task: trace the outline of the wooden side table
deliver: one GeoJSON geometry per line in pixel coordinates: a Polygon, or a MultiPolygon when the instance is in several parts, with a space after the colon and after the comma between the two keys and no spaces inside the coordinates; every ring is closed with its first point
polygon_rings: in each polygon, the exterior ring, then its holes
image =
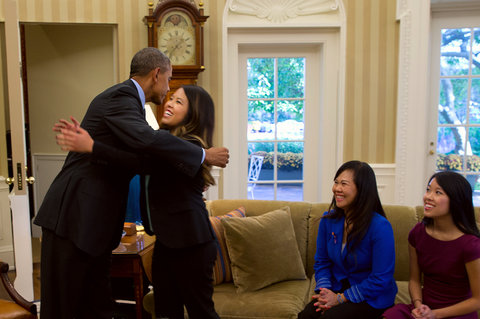
{"type": "Polygon", "coordinates": [[[144,284],[144,276],[145,274],[151,283],[151,263],[155,238],[154,236],[150,236],[142,231],[140,231],[133,235],[123,237],[120,244],[112,253],[111,278],[129,278],[133,279],[134,287],[134,294],[136,313],[136,319],[146,318],[150,318],[150,315],[143,310],[144,284]]]}

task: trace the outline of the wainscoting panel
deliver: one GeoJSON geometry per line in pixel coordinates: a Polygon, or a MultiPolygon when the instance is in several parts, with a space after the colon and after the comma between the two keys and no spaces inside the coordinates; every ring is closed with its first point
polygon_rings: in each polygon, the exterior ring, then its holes
{"type": "Polygon", "coordinates": [[[395,204],[395,170],[396,164],[370,164],[375,173],[377,182],[377,186],[382,204],[395,204]]]}
{"type": "Polygon", "coordinates": [[[215,185],[210,186],[206,191],[205,190],[204,197],[208,200],[215,200],[219,198],[219,191],[218,186],[220,174],[220,168],[216,167],[212,167],[211,173],[215,181],[215,185]]]}
{"type": "Polygon", "coordinates": [[[14,266],[13,242],[11,216],[9,200],[8,196],[9,194],[9,188],[5,181],[5,177],[0,176],[0,260],[7,262],[10,266],[14,266]]]}
{"type": "MultiPolygon", "coordinates": [[[[66,158],[66,155],[60,154],[33,154],[33,175],[35,178],[35,183],[33,183],[35,215],[38,210],[52,182],[61,169],[66,158]]],[[[41,229],[39,226],[32,224],[32,237],[41,237],[41,229]]]]}

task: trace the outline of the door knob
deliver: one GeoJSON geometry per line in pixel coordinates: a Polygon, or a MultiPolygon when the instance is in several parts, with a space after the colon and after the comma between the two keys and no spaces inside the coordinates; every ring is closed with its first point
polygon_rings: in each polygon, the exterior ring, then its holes
{"type": "Polygon", "coordinates": [[[8,185],[10,185],[14,183],[14,179],[13,177],[9,177],[5,179],[5,183],[8,185]]]}
{"type": "Polygon", "coordinates": [[[26,179],[27,183],[32,184],[34,184],[35,180],[36,179],[32,176],[27,178],[26,179]]]}

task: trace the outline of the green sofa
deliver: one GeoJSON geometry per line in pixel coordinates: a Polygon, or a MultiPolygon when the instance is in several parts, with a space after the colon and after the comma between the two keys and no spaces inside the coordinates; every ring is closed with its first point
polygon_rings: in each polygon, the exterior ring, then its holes
{"type": "MultiPolygon", "coordinates": [[[[219,216],[243,206],[246,211],[246,216],[259,216],[285,206],[289,207],[296,240],[307,278],[303,280],[289,280],[276,283],[259,290],[237,293],[235,285],[231,282],[226,282],[215,286],[213,297],[217,313],[223,319],[285,318],[294,319],[309,301],[313,293],[314,283],[313,268],[317,234],[320,218],[327,209],[329,204],[321,203],[250,200],[216,200],[207,202],[207,207],[211,216],[219,216]]],[[[408,245],[407,238],[409,232],[422,217],[423,207],[415,207],[391,205],[384,205],[385,212],[393,228],[395,239],[396,260],[395,275],[399,290],[395,302],[409,303],[410,299],[408,291],[409,267],[408,245]]],[[[153,291],[145,295],[143,304],[146,311],[154,317],[153,291]]],[[[477,211],[477,221],[479,216],[477,211]]]]}

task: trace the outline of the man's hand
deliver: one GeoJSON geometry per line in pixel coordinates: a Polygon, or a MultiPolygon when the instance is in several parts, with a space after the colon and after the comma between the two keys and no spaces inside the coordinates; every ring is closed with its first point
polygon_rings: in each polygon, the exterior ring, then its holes
{"type": "Polygon", "coordinates": [[[206,149],[205,152],[205,158],[204,162],[209,165],[225,168],[227,163],[229,162],[229,151],[227,148],[223,147],[211,147],[213,148],[206,149]]]}
{"type": "Polygon", "coordinates": [[[93,146],[94,142],[87,131],[80,127],[80,123],[71,116],[72,124],[66,120],[62,119],[54,125],[53,130],[60,133],[56,135],[56,140],[58,145],[60,145],[62,150],[69,151],[79,152],[84,153],[91,153],[93,150],[93,146]]]}

